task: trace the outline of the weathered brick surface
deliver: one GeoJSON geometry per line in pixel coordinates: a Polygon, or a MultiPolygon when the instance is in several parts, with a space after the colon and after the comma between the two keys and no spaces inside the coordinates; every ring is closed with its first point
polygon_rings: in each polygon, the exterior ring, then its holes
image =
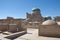
{"type": "Polygon", "coordinates": [[[39,35],[42,36],[40,35],[45,36],[49,36],[60,37],[60,26],[58,25],[40,25],[39,30],[39,35]]]}

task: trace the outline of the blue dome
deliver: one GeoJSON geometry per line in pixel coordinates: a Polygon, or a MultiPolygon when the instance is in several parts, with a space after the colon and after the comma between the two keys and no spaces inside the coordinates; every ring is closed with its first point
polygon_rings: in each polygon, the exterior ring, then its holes
{"type": "Polygon", "coordinates": [[[40,9],[38,8],[33,8],[32,11],[40,11],[40,9]]]}

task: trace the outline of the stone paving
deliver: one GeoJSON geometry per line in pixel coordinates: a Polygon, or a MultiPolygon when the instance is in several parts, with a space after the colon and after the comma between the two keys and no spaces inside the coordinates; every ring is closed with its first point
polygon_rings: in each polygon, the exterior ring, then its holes
{"type": "Polygon", "coordinates": [[[60,38],[56,38],[48,37],[38,36],[38,29],[34,29],[28,28],[27,31],[28,33],[20,37],[19,37],[16,39],[14,40],[60,40],[60,38]]]}
{"type": "MultiPolygon", "coordinates": [[[[38,29],[36,29],[28,28],[27,30],[27,34],[21,36],[13,40],[60,40],[60,38],[56,38],[48,37],[38,36],[38,29]]],[[[3,38],[8,35],[0,34],[0,39],[3,40],[11,40],[9,39],[3,38]]]]}

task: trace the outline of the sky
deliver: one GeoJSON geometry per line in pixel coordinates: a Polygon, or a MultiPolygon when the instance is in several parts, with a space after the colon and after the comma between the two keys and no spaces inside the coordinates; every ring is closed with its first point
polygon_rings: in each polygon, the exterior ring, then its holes
{"type": "Polygon", "coordinates": [[[26,18],[26,12],[30,12],[28,13],[32,12],[32,8],[39,8],[41,11],[41,13],[43,17],[48,16],[55,17],[56,16],[60,16],[60,0],[0,0],[0,18],[5,18],[9,16],[11,17],[18,18],[26,18]]]}

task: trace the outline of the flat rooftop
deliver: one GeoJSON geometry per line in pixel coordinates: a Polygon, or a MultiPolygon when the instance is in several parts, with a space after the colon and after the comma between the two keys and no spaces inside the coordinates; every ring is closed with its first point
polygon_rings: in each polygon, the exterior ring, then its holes
{"type": "MultiPolygon", "coordinates": [[[[28,28],[27,29],[27,34],[21,36],[13,40],[60,40],[60,38],[58,38],[48,37],[38,36],[38,29],[28,28]]],[[[5,37],[8,36],[1,33],[0,35],[0,39],[3,40],[11,40],[3,37],[5,37]]]]}

